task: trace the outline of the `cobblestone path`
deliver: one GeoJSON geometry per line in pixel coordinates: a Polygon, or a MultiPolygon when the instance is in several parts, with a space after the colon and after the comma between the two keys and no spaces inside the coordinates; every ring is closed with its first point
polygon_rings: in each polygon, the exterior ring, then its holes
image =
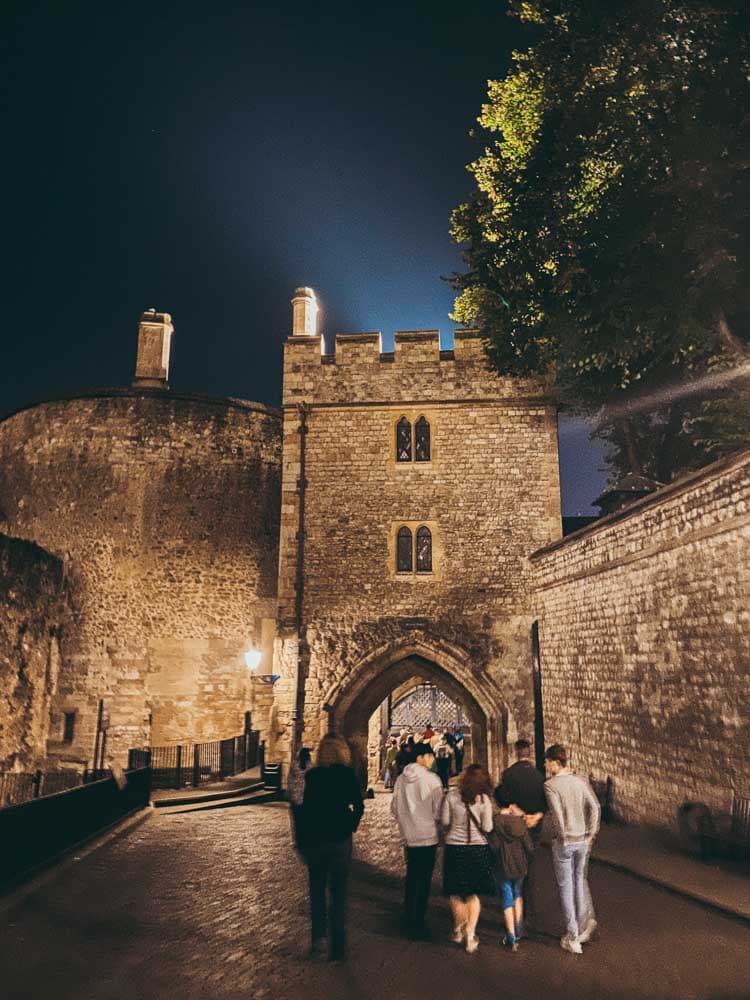
{"type": "Polygon", "coordinates": [[[565,954],[554,940],[527,941],[516,957],[499,949],[500,919],[497,908],[486,907],[480,926],[481,950],[472,957],[446,942],[451,925],[444,901],[436,894],[431,904],[435,943],[405,942],[398,931],[402,859],[388,811],[390,797],[382,795],[368,805],[356,843],[356,860],[351,897],[351,955],[346,967],[311,966],[302,959],[308,943],[306,872],[290,847],[288,808],[281,803],[175,814],[158,813],[150,821],[70,866],[2,916],[0,951],[0,998],[11,1000],[205,1000],[289,1000],[343,998],[390,1000],[495,997],[505,993],[515,998],[667,998],[675,1000],[744,1000],[750,997],[750,929],[631,878],[594,865],[592,883],[603,933],[581,959],[565,954]]]}

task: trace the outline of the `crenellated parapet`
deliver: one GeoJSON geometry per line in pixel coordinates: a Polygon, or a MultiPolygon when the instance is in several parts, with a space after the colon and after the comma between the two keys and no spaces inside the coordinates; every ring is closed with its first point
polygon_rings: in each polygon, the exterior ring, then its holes
{"type": "Polygon", "coordinates": [[[383,352],[380,332],[336,334],[334,354],[322,354],[322,338],[319,334],[290,336],[285,343],[283,402],[287,406],[305,402],[313,404],[394,403],[424,400],[439,402],[496,400],[550,402],[546,388],[539,380],[500,377],[488,364],[481,335],[475,330],[463,329],[455,331],[453,350],[441,350],[439,330],[398,331],[395,335],[394,352],[383,352]]]}

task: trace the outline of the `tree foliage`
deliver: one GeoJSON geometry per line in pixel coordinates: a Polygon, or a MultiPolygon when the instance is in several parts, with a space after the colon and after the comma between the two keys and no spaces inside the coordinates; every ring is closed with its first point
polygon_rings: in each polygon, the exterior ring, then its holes
{"type": "Polygon", "coordinates": [[[610,441],[615,469],[647,473],[662,481],[750,441],[747,407],[750,292],[750,7],[743,0],[510,0],[511,14],[530,24],[533,41],[526,52],[516,52],[506,78],[490,83],[480,120],[485,150],[469,167],[476,184],[472,197],[452,214],[453,236],[463,245],[467,271],[452,278],[457,295],[454,318],[483,331],[491,360],[502,374],[552,374],[563,400],[600,416],[598,434],[610,441]]]}

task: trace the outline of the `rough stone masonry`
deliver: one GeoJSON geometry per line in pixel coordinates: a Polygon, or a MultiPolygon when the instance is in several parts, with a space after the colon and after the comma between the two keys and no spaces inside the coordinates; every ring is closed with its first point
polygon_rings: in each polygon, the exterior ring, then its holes
{"type": "Polygon", "coordinates": [[[563,540],[561,534],[555,403],[543,382],[501,378],[488,367],[479,337],[459,329],[453,351],[441,350],[437,331],[398,332],[393,353],[382,353],[379,334],[338,335],[334,355],[322,354],[315,293],[303,287],[293,298],[293,331],[284,348],[283,415],[257,403],[174,392],[168,386],[172,317],[152,309],[142,316],[134,385],[32,405],[0,421],[0,529],[12,538],[0,537],[0,768],[91,763],[99,700],[110,707],[109,758],[124,761],[129,746],[227,737],[241,730],[245,710],[252,709],[273,758],[288,763],[301,740],[314,747],[325,730],[341,730],[366,756],[368,721],[390,694],[426,680],[437,685],[468,719],[467,744],[496,773],[506,763],[513,738],[537,732],[543,707],[546,740],[569,741],[579,770],[615,780],[615,806],[627,818],[667,824],[685,797],[727,809],[733,791],[747,795],[748,669],[750,662],[750,455],[746,453],[687,477],[563,540]],[[264,652],[260,672],[281,675],[276,686],[252,683],[242,654],[253,646],[264,652]],[[534,622],[538,623],[543,701],[534,704],[534,622]]]}
{"type": "Polygon", "coordinates": [[[296,740],[314,745],[329,727],[343,732],[366,754],[368,719],[392,688],[414,674],[430,679],[467,705],[477,749],[495,771],[507,761],[508,740],[533,729],[529,632],[532,619],[529,552],[561,536],[555,404],[540,381],[502,379],[489,369],[479,337],[471,331],[457,331],[454,351],[440,351],[438,331],[397,332],[394,354],[382,353],[379,334],[337,335],[335,355],[321,355],[322,341],[309,317],[317,311],[313,291],[299,288],[295,301],[295,330],[285,345],[283,402],[284,434],[279,572],[279,619],[276,660],[279,739],[275,752],[288,758],[296,740]],[[430,571],[398,571],[398,535],[403,528],[414,539],[426,528],[432,545],[430,571]],[[415,438],[411,460],[397,461],[398,424],[405,420],[414,433],[420,419],[429,425],[429,459],[417,461],[415,438]]]}
{"type": "Polygon", "coordinates": [[[547,742],[560,740],[573,746],[574,764],[585,773],[615,779],[615,809],[623,818],[668,826],[683,800],[700,800],[723,812],[731,808],[732,794],[750,794],[750,455],[747,451],[688,476],[532,555],[547,742]]]}

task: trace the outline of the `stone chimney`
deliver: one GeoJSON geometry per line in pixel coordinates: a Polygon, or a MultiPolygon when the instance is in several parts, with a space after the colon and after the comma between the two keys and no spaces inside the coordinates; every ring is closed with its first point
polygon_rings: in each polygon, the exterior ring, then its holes
{"type": "Polygon", "coordinates": [[[173,329],[171,314],[158,312],[153,308],[144,312],[141,316],[139,325],[136,370],[133,386],[141,387],[168,388],[168,380],[171,338],[173,329]]]}
{"type": "Polygon", "coordinates": [[[317,326],[317,317],[319,308],[314,289],[307,287],[300,287],[295,290],[295,294],[292,300],[293,312],[293,323],[292,336],[309,336],[313,337],[318,335],[317,326]]]}

